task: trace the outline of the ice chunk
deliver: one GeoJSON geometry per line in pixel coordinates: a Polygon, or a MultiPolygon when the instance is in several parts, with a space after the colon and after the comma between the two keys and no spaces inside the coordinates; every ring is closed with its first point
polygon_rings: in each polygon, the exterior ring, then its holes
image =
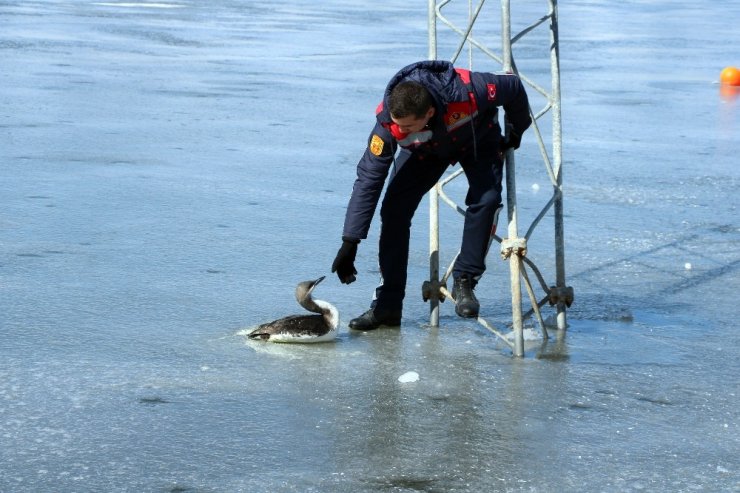
{"type": "Polygon", "coordinates": [[[402,383],[409,383],[418,381],[420,377],[418,373],[413,371],[408,371],[400,376],[399,378],[398,376],[398,381],[402,383]]]}

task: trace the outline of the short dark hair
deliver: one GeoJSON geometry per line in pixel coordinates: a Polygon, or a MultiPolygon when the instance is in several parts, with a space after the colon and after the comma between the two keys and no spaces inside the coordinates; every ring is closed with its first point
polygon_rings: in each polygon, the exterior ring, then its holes
{"type": "Polygon", "coordinates": [[[396,85],[391,91],[389,98],[389,111],[392,116],[398,118],[404,118],[412,115],[417,118],[423,118],[431,107],[433,107],[433,101],[430,93],[424,86],[417,82],[413,81],[405,81],[396,85]]]}

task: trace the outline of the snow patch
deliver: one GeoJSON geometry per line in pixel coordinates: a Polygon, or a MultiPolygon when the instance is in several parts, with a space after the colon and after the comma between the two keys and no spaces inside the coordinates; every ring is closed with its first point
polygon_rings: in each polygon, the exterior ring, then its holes
{"type": "Polygon", "coordinates": [[[410,383],[418,381],[420,377],[418,373],[413,371],[409,371],[405,373],[398,377],[398,381],[402,383],[410,383]]]}

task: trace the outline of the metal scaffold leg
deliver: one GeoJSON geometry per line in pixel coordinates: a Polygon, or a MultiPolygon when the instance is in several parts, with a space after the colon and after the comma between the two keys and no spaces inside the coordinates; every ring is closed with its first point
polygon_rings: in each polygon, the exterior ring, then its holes
{"type": "MultiPolygon", "coordinates": [[[[532,126],[543,158],[546,172],[553,189],[552,197],[533,221],[523,237],[519,236],[519,216],[517,206],[515,155],[512,149],[505,154],[507,205],[507,238],[500,238],[492,231],[490,242],[497,241],[501,244],[501,256],[510,266],[511,305],[512,309],[511,332],[509,336],[483,318],[478,318],[479,323],[511,347],[514,356],[524,357],[524,321],[533,315],[541,330],[543,339],[547,341],[548,333],[540,309],[546,302],[556,307],[556,328],[563,331],[567,328],[566,308],[571,306],[574,297],[573,288],[566,286],[565,276],[562,178],[562,148],[557,0],[548,0],[549,12],[512,37],[510,0],[501,0],[501,56],[475,39],[472,34],[474,25],[479,18],[486,0],[480,0],[476,6],[469,0],[467,25],[463,28],[457,26],[442,14],[442,9],[454,0],[428,0],[429,59],[437,59],[438,39],[437,21],[441,21],[459,38],[456,51],[450,59],[454,64],[466,45],[469,46],[471,70],[473,48],[501,64],[503,71],[516,73],[522,81],[546,99],[545,107],[536,114],[530,109],[533,122],[532,126]],[[541,25],[550,26],[549,44],[551,87],[549,91],[541,87],[520,72],[514,61],[512,45],[541,25]],[[549,286],[538,268],[527,255],[527,242],[542,219],[551,209],[554,217],[555,249],[555,286],[549,286]],[[546,144],[537,121],[548,113],[552,116],[550,146],[546,144]],[[539,301],[526,269],[534,273],[545,295],[539,301]],[[522,309],[522,284],[532,308],[524,314],[522,309]]],[[[462,170],[457,170],[441,180],[430,192],[430,278],[422,287],[424,301],[430,301],[430,325],[439,326],[439,302],[449,298],[455,303],[445,285],[452,272],[454,258],[440,280],[439,200],[462,214],[466,213],[444,192],[444,186],[462,174],[462,170]]]]}

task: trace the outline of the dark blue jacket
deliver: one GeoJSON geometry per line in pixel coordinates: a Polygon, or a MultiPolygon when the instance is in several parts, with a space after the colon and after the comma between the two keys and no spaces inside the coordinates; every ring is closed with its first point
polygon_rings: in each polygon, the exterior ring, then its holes
{"type": "Polygon", "coordinates": [[[375,126],[368,140],[368,145],[357,167],[357,176],[346,213],[343,236],[356,239],[366,239],[372,218],[396,151],[401,147],[423,159],[432,159],[453,164],[466,159],[484,159],[500,150],[501,131],[498,121],[498,107],[503,106],[507,120],[518,135],[522,135],[531,122],[527,95],[519,78],[510,74],[496,74],[455,69],[449,61],[421,61],[403,68],[388,82],[383,101],[378,107],[375,126]],[[388,100],[393,87],[405,80],[417,81],[429,91],[434,101],[435,113],[427,130],[410,135],[403,134],[392,121],[388,109],[388,100]]]}

